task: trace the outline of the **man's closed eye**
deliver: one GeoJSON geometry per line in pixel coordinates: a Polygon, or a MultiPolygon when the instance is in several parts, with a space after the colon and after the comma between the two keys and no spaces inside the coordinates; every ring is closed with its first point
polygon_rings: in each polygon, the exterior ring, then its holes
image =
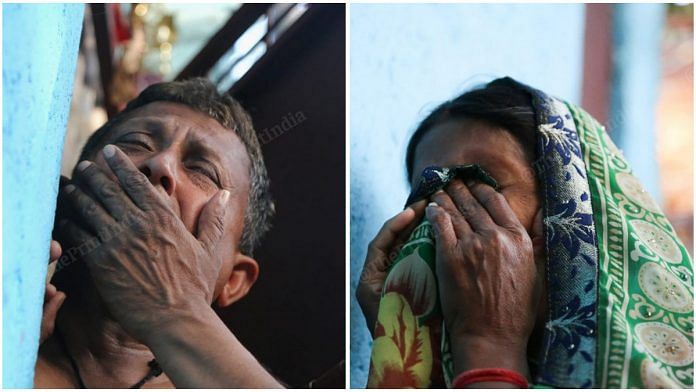
{"type": "Polygon", "coordinates": [[[115,144],[120,147],[124,149],[135,151],[155,151],[149,140],[146,140],[146,138],[135,134],[128,134],[118,140],[115,144]]]}
{"type": "Polygon", "coordinates": [[[187,165],[187,169],[192,172],[195,177],[199,179],[204,179],[207,181],[215,183],[219,188],[222,188],[219,178],[215,170],[203,164],[192,164],[188,166],[187,165]]]}

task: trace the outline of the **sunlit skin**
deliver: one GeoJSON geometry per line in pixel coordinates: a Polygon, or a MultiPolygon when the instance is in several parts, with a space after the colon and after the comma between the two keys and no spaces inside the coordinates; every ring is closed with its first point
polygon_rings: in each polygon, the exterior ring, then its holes
{"type": "MultiPolygon", "coordinates": [[[[131,161],[132,170],[138,170],[149,179],[151,193],[173,213],[189,233],[198,236],[202,210],[220,199],[222,189],[229,191],[229,196],[221,207],[225,209],[223,230],[209,259],[222,260],[208,283],[212,294],[207,295],[206,303],[214,302],[219,306],[228,306],[246,295],[258,276],[258,265],[254,259],[241,253],[238,246],[242,234],[249,189],[249,159],[244,146],[234,132],[223,127],[214,119],[180,104],[155,102],[134,110],[108,134],[90,157],[76,168],[72,181],[78,190],[71,193],[62,188],[59,198],[72,198],[79,193],[98,200],[98,192],[120,182],[107,162],[101,147],[108,144],[115,146],[131,161]]],[[[90,387],[127,387],[141,379],[148,369],[146,363],[154,357],[149,347],[128,335],[98,303],[88,309],[81,308],[87,301],[71,300],[69,295],[58,315],[57,322],[80,369],[83,380],[90,387]]],[[[51,336],[41,347],[34,381],[37,387],[76,387],[76,379],[67,358],[51,336]]],[[[197,313],[195,321],[206,320],[199,325],[209,326],[212,335],[229,333],[210,308],[190,299],[196,308],[206,308],[197,313]]],[[[94,221],[84,218],[59,223],[72,233],[79,227],[84,233],[95,234],[94,221]]],[[[121,293],[128,305],[138,306],[138,290],[158,290],[156,286],[134,287],[134,291],[121,293]]],[[[165,387],[174,385],[164,373],[150,382],[145,387],[165,387]]],[[[183,244],[184,238],[177,239],[176,232],[166,233],[169,228],[160,228],[168,244],[183,244]]],[[[188,281],[191,276],[174,276],[168,279],[188,281]]],[[[195,375],[178,376],[185,381],[195,379],[195,375]]],[[[112,218],[105,213],[101,220],[112,218]]],[[[149,260],[135,260],[141,264],[149,260]]],[[[170,344],[159,352],[165,352],[170,344]]],[[[243,353],[240,358],[250,355],[243,353]]]]}
{"type": "MultiPolygon", "coordinates": [[[[474,368],[501,367],[516,370],[528,377],[527,353],[534,357],[540,346],[545,316],[545,294],[539,295],[543,289],[544,259],[539,190],[532,166],[533,157],[509,131],[485,122],[467,119],[457,119],[439,123],[428,130],[416,147],[410,186],[415,187],[424,168],[430,166],[447,166],[479,164],[497,180],[500,194],[484,184],[455,181],[425,202],[416,203],[387,221],[370,245],[357,295],[368,322],[368,327],[372,328],[377,310],[379,294],[386,272],[387,255],[393,252],[416,223],[425,215],[434,225],[439,246],[444,242],[436,233],[446,226],[452,248],[438,250],[438,273],[443,310],[450,331],[455,373],[474,368]],[[468,236],[483,245],[483,251],[470,251],[468,236]],[[461,207],[475,212],[463,218],[461,207]],[[477,268],[477,257],[486,262],[477,268]],[[491,222],[486,225],[476,225],[476,221],[491,222]],[[425,206],[426,202],[435,202],[436,206],[425,206]],[[500,222],[513,222],[501,228],[500,222]],[[498,273],[509,279],[497,279],[498,273]],[[514,225],[519,225],[519,236],[514,225]],[[494,230],[497,237],[491,240],[494,230]],[[501,313],[496,309],[508,309],[501,313]]],[[[470,387],[511,387],[505,383],[480,383],[470,387]]]]}

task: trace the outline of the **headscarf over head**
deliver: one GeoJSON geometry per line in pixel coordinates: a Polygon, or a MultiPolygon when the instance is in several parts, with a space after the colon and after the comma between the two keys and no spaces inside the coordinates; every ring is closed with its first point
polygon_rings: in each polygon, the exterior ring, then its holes
{"type": "MultiPolygon", "coordinates": [[[[570,388],[693,388],[693,263],[688,253],[659,207],[647,193],[602,126],[584,110],[508,78],[502,78],[491,83],[503,83],[530,93],[536,115],[537,159],[534,165],[541,189],[546,257],[546,280],[548,309],[541,353],[532,362],[533,383],[542,386],[570,388]]],[[[429,223],[425,219],[413,232],[390,268],[382,295],[375,332],[368,387],[442,387],[450,385],[453,375],[449,344],[440,311],[435,266],[434,238],[429,223]]],[[[429,186],[416,188],[408,200],[422,199],[456,177],[452,168],[429,168],[424,171],[423,180],[429,186]]]]}

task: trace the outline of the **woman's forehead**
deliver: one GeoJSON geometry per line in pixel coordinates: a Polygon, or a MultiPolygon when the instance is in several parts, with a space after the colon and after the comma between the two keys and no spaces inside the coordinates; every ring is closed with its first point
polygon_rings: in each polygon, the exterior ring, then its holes
{"type": "Polygon", "coordinates": [[[413,176],[412,181],[419,176],[421,171],[428,166],[449,166],[471,164],[479,164],[486,170],[492,172],[505,166],[514,165],[526,165],[526,160],[523,149],[511,133],[503,128],[491,125],[486,122],[466,119],[466,120],[447,121],[434,126],[426,133],[418,144],[414,153],[413,176]]]}

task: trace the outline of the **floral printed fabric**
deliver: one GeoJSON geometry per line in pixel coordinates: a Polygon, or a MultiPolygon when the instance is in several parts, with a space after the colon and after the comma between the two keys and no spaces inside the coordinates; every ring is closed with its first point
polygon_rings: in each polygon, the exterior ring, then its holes
{"type": "Polygon", "coordinates": [[[442,317],[440,311],[437,284],[435,276],[435,249],[432,228],[425,219],[413,232],[397,256],[387,276],[379,308],[377,324],[375,330],[368,384],[368,388],[396,388],[407,387],[416,388],[445,387],[442,371],[442,358],[449,355],[441,355],[439,344],[442,339],[442,317]]]}
{"type": "MultiPolygon", "coordinates": [[[[539,91],[506,78],[502,81],[531,93],[537,121],[537,160],[534,165],[541,185],[547,260],[546,264],[548,313],[542,349],[532,373],[536,386],[571,388],[628,388],[693,387],[693,263],[671,225],[637,179],[602,127],[582,109],[550,97],[539,91]]],[[[434,264],[434,245],[430,226],[425,222],[415,230],[390,269],[381,302],[372,356],[368,387],[444,387],[452,378],[447,338],[442,326],[434,264]]],[[[424,182],[438,178],[424,172],[424,182]]],[[[451,176],[442,176],[447,183],[451,176]]]]}
{"type": "MultiPolygon", "coordinates": [[[[415,388],[444,387],[452,382],[452,365],[439,304],[438,288],[435,275],[435,245],[431,226],[426,219],[414,230],[391,266],[384,287],[375,331],[368,387],[377,388],[411,387],[415,388]]],[[[497,182],[487,173],[477,165],[465,165],[448,168],[430,167],[424,169],[419,183],[408,199],[407,205],[426,197],[447,185],[453,178],[474,178],[497,189],[497,182]]]]}

